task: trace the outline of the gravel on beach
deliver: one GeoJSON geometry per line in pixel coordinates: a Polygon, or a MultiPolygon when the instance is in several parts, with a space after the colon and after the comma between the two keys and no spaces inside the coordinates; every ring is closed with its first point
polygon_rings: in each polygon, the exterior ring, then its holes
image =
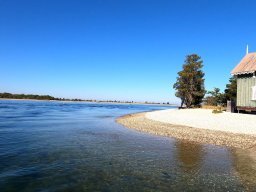
{"type": "Polygon", "coordinates": [[[169,109],[167,110],[160,110],[146,113],[146,118],[157,121],[177,125],[182,125],[191,127],[200,128],[211,130],[222,131],[241,134],[247,134],[256,136],[256,115],[250,114],[234,113],[226,112],[215,114],[212,113],[212,110],[208,109],[184,109],[180,110],[176,109],[169,109]]]}
{"type": "MultiPolygon", "coordinates": [[[[119,117],[116,121],[126,127],[153,134],[164,136],[173,137],[182,140],[193,142],[209,144],[220,145],[237,148],[246,149],[254,148],[256,145],[256,135],[243,134],[237,133],[226,132],[217,130],[212,130],[181,125],[176,125],[153,120],[146,117],[147,113],[137,113],[139,114],[124,115],[126,116],[119,117]]],[[[256,125],[255,128],[256,130],[256,125]]]]}

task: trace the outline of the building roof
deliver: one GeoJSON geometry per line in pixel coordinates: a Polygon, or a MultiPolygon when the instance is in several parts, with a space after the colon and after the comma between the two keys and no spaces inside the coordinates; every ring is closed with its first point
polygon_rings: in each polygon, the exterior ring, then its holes
{"type": "Polygon", "coordinates": [[[245,74],[252,73],[256,71],[256,52],[254,53],[249,53],[244,56],[244,57],[236,67],[232,70],[231,74],[236,75],[241,74],[245,74]]]}

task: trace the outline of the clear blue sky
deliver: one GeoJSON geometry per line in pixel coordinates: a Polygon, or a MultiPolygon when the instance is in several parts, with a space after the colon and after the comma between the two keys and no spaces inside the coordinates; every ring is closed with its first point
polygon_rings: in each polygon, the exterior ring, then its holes
{"type": "Polygon", "coordinates": [[[249,44],[250,51],[256,51],[256,27],[255,23],[256,13],[256,1],[238,0],[174,0],[68,0],[0,0],[0,92],[48,94],[58,97],[75,98],[83,98],[110,99],[144,101],[163,101],[178,102],[179,100],[175,98],[172,86],[176,79],[177,73],[181,69],[185,56],[192,53],[198,53],[204,61],[205,83],[208,90],[218,86],[223,90],[230,76],[230,72],[245,54],[246,44],[249,44]]]}

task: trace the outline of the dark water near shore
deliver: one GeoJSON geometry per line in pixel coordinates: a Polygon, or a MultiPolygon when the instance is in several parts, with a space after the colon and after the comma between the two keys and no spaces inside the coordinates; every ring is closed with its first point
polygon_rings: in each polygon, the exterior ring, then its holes
{"type": "Polygon", "coordinates": [[[131,130],[115,123],[115,118],[125,114],[162,109],[166,109],[167,107],[143,105],[128,105],[81,103],[25,101],[10,101],[0,100],[0,191],[124,191],[243,191],[247,190],[256,191],[256,178],[255,163],[245,152],[218,146],[189,143],[170,138],[156,136],[131,130]]]}

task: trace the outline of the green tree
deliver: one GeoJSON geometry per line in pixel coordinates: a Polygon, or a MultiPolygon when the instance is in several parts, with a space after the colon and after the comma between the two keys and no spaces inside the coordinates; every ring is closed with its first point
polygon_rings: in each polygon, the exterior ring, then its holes
{"type": "Polygon", "coordinates": [[[214,88],[213,91],[209,91],[206,93],[210,95],[208,96],[207,96],[205,100],[206,100],[206,104],[209,105],[216,106],[225,104],[225,94],[221,93],[219,88],[214,88]]]}
{"type": "Polygon", "coordinates": [[[226,100],[236,101],[237,93],[237,78],[234,76],[229,79],[229,83],[227,85],[226,83],[226,88],[224,92],[225,92],[225,96],[226,100]]]}
{"type": "Polygon", "coordinates": [[[203,66],[203,62],[201,59],[201,57],[196,54],[193,54],[186,56],[185,63],[183,67],[182,71],[178,72],[178,75],[177,80],[173,87],[176,91],[175,95],[181,99],[181,107],[182,107],[184,103],[188,108],[200,105],[205,94],[206,93],[204,85],[204,73],[202,70],[203,66]]]}

